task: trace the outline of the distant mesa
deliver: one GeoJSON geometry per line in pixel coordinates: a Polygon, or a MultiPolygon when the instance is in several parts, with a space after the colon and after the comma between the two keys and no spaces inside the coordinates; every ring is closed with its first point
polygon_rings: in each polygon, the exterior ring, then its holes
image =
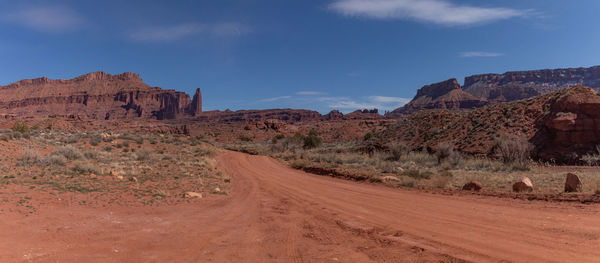
{"type": "Polygon", "coordinates": [[[197,115],[202,112],[202,97],[198,88],[192,100],[189,95],[181,92],[152,87],[144,83],[137,73],[126,72],[115,76],[101,71],[87,74],[71,79],[62,79],[52,80],[45,77],[34,79],[28,79],[4,86],[0,86],[0,107],[4,114],[10,114],[23,117],[44,117],[54,115],[76,115],[94,119],[117,119],[140,118],[174,119],[197,115]]]}
{"type": "Polygon", "coordinates": [[[503,74],[485,74],[469,76],[465,78],[464,86],[460,86],[456,79],[452,79],[442,82],[425,86],[418,91],[414,99],[409,103],[393,111],[391,116],[412,113],[419,110],[436,109],[454,109],[452,110],[478,108],[486,105],[519,100],[530,98],[578,85],[584,85],[600,92],[600,65],[588,68],[548,69],[540,70],[507,72],[503,74]]]}
{"type": "Polygon", "coordinates": [[[402,113],[407,114],[426,109],[447,109],[454,110],[479,108],[486,105],[486,101],[462,90],[460,85],[456,79],[451,79],[446,81],[425,86],[418,90],[414,99],[403,107],[400,108],[393,111],[392,114],[402,113]]]}

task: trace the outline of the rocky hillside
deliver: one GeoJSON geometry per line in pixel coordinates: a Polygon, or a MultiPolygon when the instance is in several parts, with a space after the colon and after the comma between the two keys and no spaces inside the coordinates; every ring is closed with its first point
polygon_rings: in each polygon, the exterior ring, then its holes
{"type": "Polygon", "coordinates": [[[425,86],[417,91],[415,98],[409,103],[403,107],[392,112],[392,114],[402,113],[404,114],[426,109],[447,109],[454,110],[478,108],[486,104],[485,100],[474,96],[462,90],[460,85],[456,79],[451,79],[446,81],[425,86]]]}
{"type": "Polygon", "coordinates": [[[582,86],[576,86],[528,99],[511,102],[499,103],[487,106],[471,111],[460,111],[440,110],[420,111],[399,119],[397,123],[389,127],[377,135],[382,145],[401,140],[412,148],[432,151],[436,149],[438,144],[445,142],[452,144],[456,150],[466,153],[478,155],[493,155],[495,143],[503,137],[508,138],[520,137],[525,138],[535,146],[534,156],[542,160],[563,163],[574,163],[581,162],[581,156],[587,154],[594,154],[600,141],[600,96],[596,90],[582,86]]]}
{"type": "Polygon", "coordinates": [[[60,115],[75,115],[93,119],[100,119],[104,120],[113,119],[143,118],[172,119],[198,115],[202,110],[202,97],[198,89],[192,100],[186,93],[170,90],[166,90],[156,87],[151,87],[144,83],[137,73],[125,73],[117,75],[111,75],[104,72],[94,72],[71,79],[63,79],[51,80],[45,77],[34,79],[23,80],[6,86],[0,86],[0,108],[3,114],[14,115],[20,117],[44,117],[60,115]]]}
{"type": "Polygon", "coordinates": [[[413,100],[403,107],[394,110],[390,116],[396,116],[421,110],[432,109],[470,109],[496,103],[507,102],[530,98],[578,85],[584,85],[600,92],[600,66],[587,68],[551,69],[541,70],[509,72],[502,74],[485,74],[466,77],[462,88],[455,79],[426,86],[419,90],[413,100]]]}

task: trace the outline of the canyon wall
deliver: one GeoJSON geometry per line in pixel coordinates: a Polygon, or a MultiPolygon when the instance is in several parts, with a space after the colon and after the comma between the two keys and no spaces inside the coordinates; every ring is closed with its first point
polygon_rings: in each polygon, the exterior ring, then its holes
{"type": "Polygon", "coordinates": [[[94,119],[116,119],[139,118],[173,119],[196,115],[202,112],[201,90],[197,89],[193,100],[185,93],[172,90],[166,90],[156,87],[151,87],[144,83],[138,74],[128,72],[117,75],[111,75],[104,72],[94,72],[71,79],[62,79],[52,80],[45,77],[34,79],[28,79],[4,86],[0,86],[0,109],[2,113],[22,117],[44,117],[56,115],[76,115],[94,119]]]}

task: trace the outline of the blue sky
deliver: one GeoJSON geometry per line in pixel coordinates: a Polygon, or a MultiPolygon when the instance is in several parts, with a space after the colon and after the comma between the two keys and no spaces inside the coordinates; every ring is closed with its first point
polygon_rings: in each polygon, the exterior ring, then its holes
{"type": "Polygon", "coordinates": [[[325,113],[333,109],[349,112],[359,108],[377,107],[383,110],[390,110],[410,100],[421,86],[455,77],[461,82],[467,75],[530,69],[591,66],[600,64],[600,34],[596,31],[600,24],[600,0],[565,1],[561,0],[479,1],[449,0],[288,0],[124,1],[0,1],[0,86],[26,78],[45,76],[52,78],[70,78],[93,71],[104,71],[115,74],[127,71],[139,73],[148,84],[191,93],[197,88],[202,89],[205,110],[221,109],[307,108],[325,113]]]}

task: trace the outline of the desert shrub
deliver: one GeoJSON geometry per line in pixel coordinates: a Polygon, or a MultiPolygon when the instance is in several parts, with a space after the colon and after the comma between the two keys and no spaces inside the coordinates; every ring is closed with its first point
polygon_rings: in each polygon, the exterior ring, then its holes
{"type": "Polygon", "coordinates": [[[453,176],[453,175],[450,171],[446,170],[443,170],[439,172],[438,173],[439,176],[452,178],[453,176]]]}
{"type": "Polygon", "coordinates": [[[71,170],[77,173],[83,174],[88,173],[99,173],[99,169],[91,163],[82,161],[77,161],[75,162],[74,162],[72,168],[71,166],[71,170]]]}
{"type": "Polygon", "coordinates": [[[41,159],[40,154],[36,151],[32,149],[26,149],[22,151],[21,154],[20,160],[22,164],[26,164],[31,165],[39,163],[41,159]]]}
{"type": "Polygon", "coordinates": [[[94,160],[98,158],[98,151],[93,148],[91,149],[89,149],[85,150],[83,154],[84,154],[85,158],[92,160],[94,160]]]}
{"type": "Polygon", "coordinates": [[[374,137],[374,133],[370,132],[367,132],[363,137],[363,141],[367,141],[373,138],[374,137]]]}
{"type": "Polygon", "coordinates": [[[244,135],[240,135],[239,138],[240,141],[247,142],[251,142],[252,140],[253,139],[249,137],[244,135]]]}
{"type": "Polygon", "coordinates": [[[497,141],[494,148],[496,153],[501,157],[504,163],[515,163],[526,164],[530,156],[530,154],[533,149],[533,144],[529,143],[527,139],[523,137],[503,137],[497,141]]]}
{"type": "Polygon", "coordinates": [[[433,174],[434,173],[428,172],[430,171],[421,172],[420,170],[414,169],[404,171],[399,175],[409,177],[416,179],[430,179],[433,174]]]}
{"type": "Polygon", "coordinates": [[[30,128],[29,127],[25,122],[18,121],[14,123],[11,129],[12,131],[22,133],[28,133],[30,132],[30,128]]]}
{"type": "Polygon", "coordinates": [[[590,166],[600,165],[600,145],[596,145],[595,149],[596,151],[592,154],[588,154],[584,155],[581,157],[584,162],[585,162],[590,166]]]}
{"type": "Polygon", "coordinates": [[[437,149],[435,154],[437,158],[439,164],[444,160],[451,156],[453,154],[454,150],[452,145],[446,142],[443,142],[438,144],[437,149]]]}
{"type": "Polygon", "coordinates": [[[319,136],[317,131],[313,129],[309,132],[308,136],[306,136],[304,137],[304,141],[303,148],[308,149],[312,149],[320,146],[322,142],[322,140],[319,136]]]}
{"type": "Polygon", "coordinates": [[[101,141],[102,143],[102,139],[101,137],[97,135],[94,135],[90,137],[90,145],[94,146],[98,146],[100,143],[101,141]]]}
{"type": "Polygon", "coordinates": [[[398,186],[403,187],[405,187],[412,188],[416,186],[416,180],[410,177],[401,177],[399,178],[400,182],[399,181],[398,186]]]}
{"type": "Polygon", "coordinates": [[[12,139],[18,139],[22,138],[23,133],[19,132],[12,132],[11,135],[12,139]]]}
{"type": "Polygon", "coordinates": [[[298,132],[299,133],[294,134],[292,137],[288,138],[289,143],[293,144],[302,145],[303,141],[304,143],[304,138],[305,136],[298,132]]]}
{"type": "Polygon", "coordinates": [[[51,153],[51,155],[59,155],[63,156],[69,160],[74,160],[83,159],[84,155],[75,147],[71,145],[65,145],[67,146],[62,146],[58,148],[51,153]]]}
{"type": "Polygon", "coordinates": [[[127,141],[124,141],[124,143],[123,141],[121,145],[124,147],[129,147],[130,145],[131,144],[127,141]]]}
{"type": "Polygon", "coordinates": [[[448,176],[438,175],[433,178],[432,185],[434,188],[438,188],[443,189],[447,187],[450,183],[451,179],[452,178],[448,176]]]}
{"type": "Polygon", "coordinates": [[[586,154],[581,157],[583,161],[587,163],[587,165],[591,166],[595,166],[600,164],[600,155],[596,154],[586,154]]]}
{"type": "Polygon", "coordinates": [[[274,144],[278,142],[280,140],[285,138],[285,135],[283,134],[278,134],[272,138],[272,143],[274,144]]]}
{"type": "Polygon", "coordinates": [[[112,148],[110,145],[105,145],[103,148],[104,151],[109,152],[113,149],[112,148]]]}
{"type": "Polygon", "coordinates": [[[134,142],[135,140],[136,144],[142,145],[144,142],[144,138],[140,136],[136,137],[135,136],[134,142]]]}
{"type": "Polygon", "coordinates": [[[306,161],[302,160],[297,160],[291,163],[291,167],[294,169],[303,169],[307,165],[306,161]]]}
{"type": "Polygon", "coordinates": [[[47,166],[62,166],[66,165],[67,161],[67,160],[64,156],[60,155],[50,155],[42,160],[42,163],[47,166]]]}
{"type": "Polygon", "coordinates": [[[73,144],[79,142],[80,138],[80,136],[75,134],[72,134],[65,137],[62,137],[60,140],[60,142],[68,144],[73,144]]]}
{"type": "Polygon", "coordinates": [[[137,161],[146,161],[151,159],[152,153],[152,149],[146,148],[144,148],[139,150],[135,153],[137,161]]]}
{"type": "Polygon", "coordinates": [[[215,155],[215,151],[209,148],[197,147],[196,147],[194,151],[194,152],[200,156],[214,157],[213,156],[215,155]]]}
{"type": "Polygon", "coordinates": [[[459,152],[455,152],[453,151],[448,158],[449,162],[452,167],[456,167],[458,166],[462,163],[464,158],[463,157],[459,152]]]}
{"type": "Polygon", "coordinates": [[[390,160],[397,161],[399,161],[402,157],[402,156],[407,154],[410,152],[410,148],[404,143],[400,142],[395,142],[397,143],[391,143],[388,147],[390,155],[390,160]]]}

